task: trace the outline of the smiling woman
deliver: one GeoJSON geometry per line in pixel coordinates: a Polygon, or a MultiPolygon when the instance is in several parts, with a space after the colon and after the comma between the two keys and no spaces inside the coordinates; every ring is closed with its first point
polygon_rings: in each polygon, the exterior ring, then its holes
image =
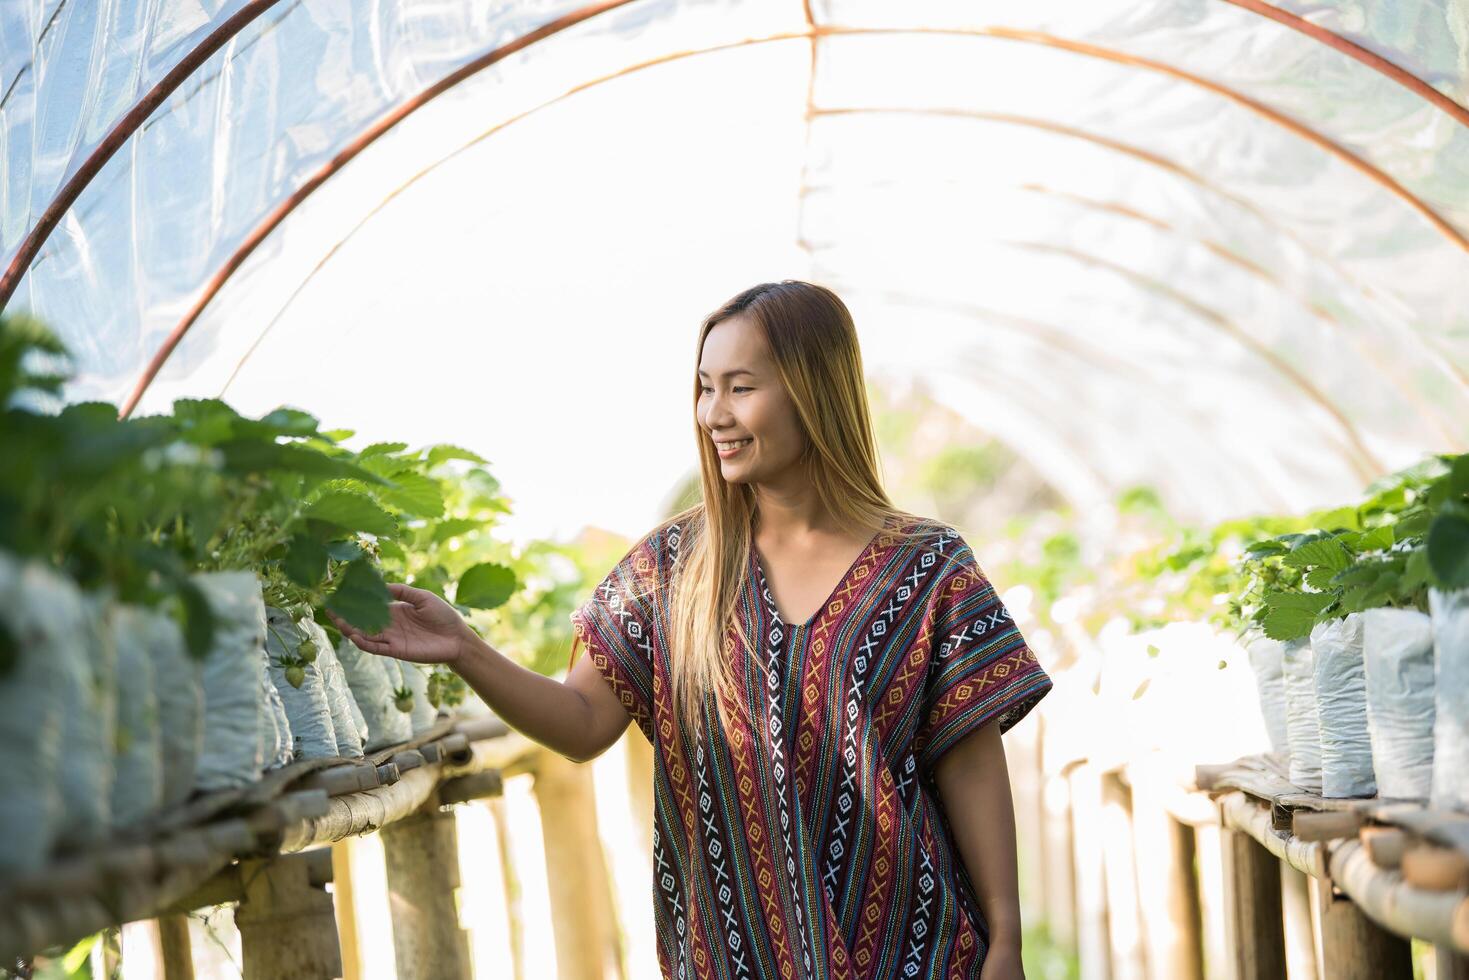
{"type": "Polygon", "coordinates": [[[999,735],[1027,713],[1052,685],[958,531],[895,508],[880,485],[855,327],[844,303],[825,287],[789,280],[746,289],[706,318],[699,336],[695,412],[704,499],[644,535],[571,618],[597,672],[654,747],[654,890],[659,960],[664,978],[705,975],[712,957],[729,977],[833,977],[957,976],[1020,977],[1020,933],[1012,804],[999,735]]]}

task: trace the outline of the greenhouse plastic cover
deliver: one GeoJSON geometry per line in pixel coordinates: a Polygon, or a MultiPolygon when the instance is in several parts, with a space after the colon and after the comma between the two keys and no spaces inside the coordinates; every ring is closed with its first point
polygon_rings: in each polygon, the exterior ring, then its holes
{"type": "Polygon", "coordinates": [[[549,423],[525,439],[580,441],[635,475],[642,438],[687,438],[686,396],[699,317],[740,288],[765,278],[806,278],[833,286],[855,312],[867,367],[924,377],[945,401],[1020,451],[1077,503],[1098,502],[1135,481],[1155,484],[1181,513],[1199,518],[1336,501],[1430,451],[1464,450],[1469,421],[1469,2],[1267,3],[1251,0],[932,3],[640,0],[594,4],[363,0],[8,0],[0,5],[0,238],[10,309],[35,311],[71,344],[81,370],[67,395],[156,412],[180,396],[218,396],[261,410],[289,400],[344,426],[373,403],[395,402],[400,429],[495,446],[502,431],[532,428],[539,407],[501,393],[521,373],[576,407],[564,431],[549,423]]]}

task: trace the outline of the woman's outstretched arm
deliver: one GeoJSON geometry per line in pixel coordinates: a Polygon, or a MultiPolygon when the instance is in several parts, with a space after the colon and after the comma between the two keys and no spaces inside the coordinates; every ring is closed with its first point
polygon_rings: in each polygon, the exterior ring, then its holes
{"type": "Polygon", "coordinates": [[[412,662],[449,665],[512,728],[574,761],[585,763],[615,743],[632,719],[588,657],[582,657],[562,682],[540,674],[510,660],[472,631],[457,610],[432,592],[396,583],[387,584],[395,600],[389,604],[391,623],[379,633],[368,635],[333,614],[328,613],[342,634],[364,651],[412,662]]]}
{"type": "Polygon", "coordinates": [[[1021,928],[1018,889],[1016,833],[1011,789],[999,725],[992,722],[964,736],[941,756],[934,767],[934,778],[959,851],[976,890],[981,911],[990,929],[990,946],[981,975],[982,980],[1018,980],[1023,977],[1021,962],[1021,928]]]}

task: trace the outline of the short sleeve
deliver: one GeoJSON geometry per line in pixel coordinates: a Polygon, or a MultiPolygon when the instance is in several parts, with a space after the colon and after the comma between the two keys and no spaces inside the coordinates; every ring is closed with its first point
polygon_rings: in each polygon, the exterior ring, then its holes
{"type": "Polygon", "coordinates": [[[574,629],[572,662],[579,646],[584,644],[596,667],[642,732],[652,741],[654,645],[660,635],[659,630],[657,575],[660,567],[658,550],[661,535],[654,533],[639,541],[604,577],[587,600],[569,615],[574,629]]]}
{"type": "Polygon", "coordinates": [[[923,696],[923,716],[916,743],[920,762],[929,773],[940,757],[967,734],[997,720],[1002,734],[1014,725],[1050,691],[1053,682],[1037,660],[993,586],[978,565],[965,539],[956,536],[949,551],[950,563],[937,584],[933,605],[934,624],[923,696]]]}

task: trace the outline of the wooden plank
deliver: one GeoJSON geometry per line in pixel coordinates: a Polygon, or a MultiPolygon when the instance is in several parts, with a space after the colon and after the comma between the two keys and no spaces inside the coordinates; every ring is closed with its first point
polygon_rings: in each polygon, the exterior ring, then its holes
{"type": "Polygon", "coordinates": [[[1280,877],[1277,859],[1249,834],[1226,826],[1221,836],[1224,861],[1226,896],[1226,945],[1232,956],[1235,980],[1278,980],[1286,975],[1285,945],[1280,877]]]}
{"type": "Polygon", "coordinates": [[[1286,945],[1287,973],[1291,980],[1317,980],[1319,974],[1317,959],[1317,938],[1311,906],[1309,883],[1307,876],[1297,869],[1284,862],[1280,862],[1283,919],[1286,945]]]}
{"type": "Polygon", "coordinates": [[[1331,980],[1413,980],[1411,951],[1408,940],[1385,929],[1365,914],[1357,904],[1338,892],[1327,882],[1317,882],[1318,919],[1320,923],[1323,975],[1331,980]]]}
{"type": "Polygon", "coordinates": [[[1453,848],[1465,854],[1469,854],[1469,815],[1443,810],[1431,810],[1416,804],[1406,803],[1381,804],[1370,811],[1372,818],[1377,821],[1410,830],[1419,836],[1444,846],[1453,848]]]}
{"type": "Polygon", "coordinates": [[[1401,866],[1402,857],[1409,841],[1409,835],[1404,831],[1395,827],[1367,826],[1362,828],[1359,833],[1359,841],[1373,864],[1380,868],[1388,870],[1398,870],[1401,866]]]}
{"type": "Polygon", "coordinates": [[[1456,850],[1427,843],[1410,846],[1402,855],[1401,869],[1404,880],[1415,887],[1430,891],[1462,891],[1469,888],[1469,857],[1456,850]]]}

